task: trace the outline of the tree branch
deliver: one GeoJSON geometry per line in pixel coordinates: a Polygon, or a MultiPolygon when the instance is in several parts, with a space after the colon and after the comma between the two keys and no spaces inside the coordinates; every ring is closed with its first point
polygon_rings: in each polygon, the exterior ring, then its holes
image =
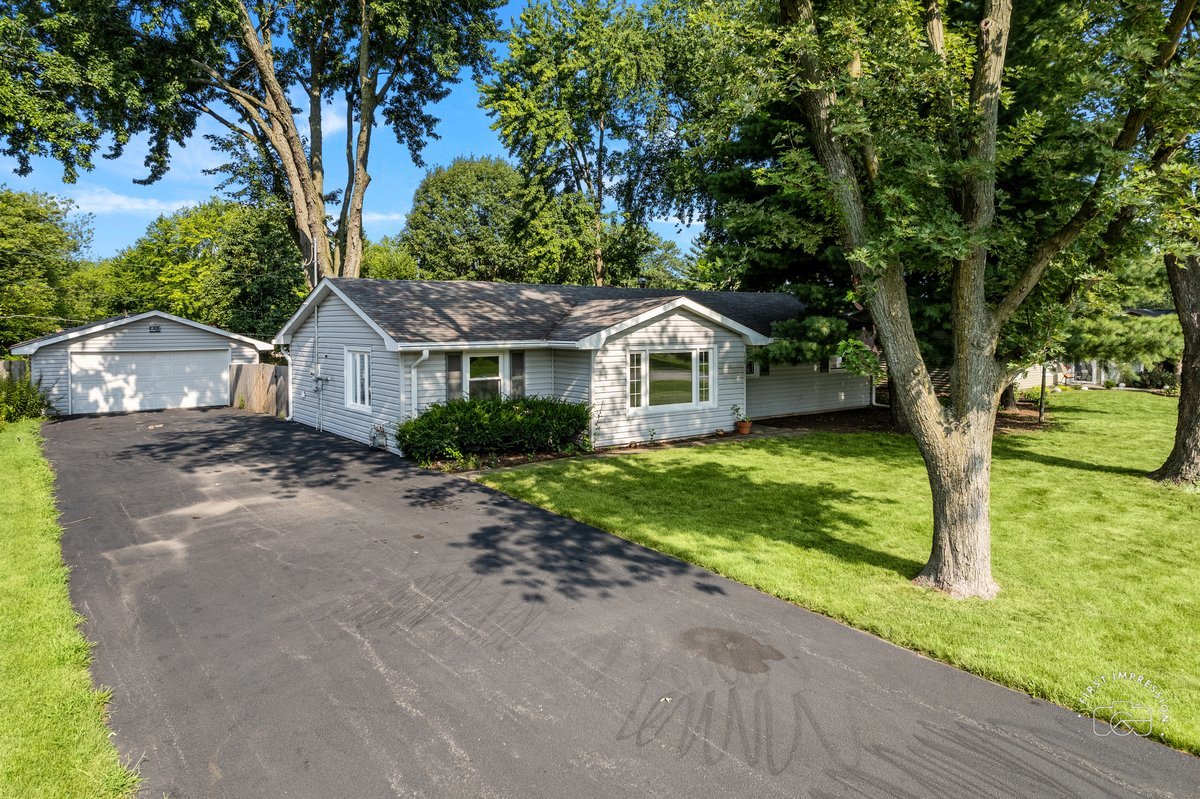
{"type": "MultiPolygon", "coordinates": [[[[1100,199],[1115,175],[1115,170],[1109,166],[1098,173],[1091,188],[1074,215],[1061,227],[1035,248],[1024,270],[1008,293],[997,306],[993,318],[993,326],[997,336],[1000,329],[1018,310],[1040,280],[1052,261],[1076,240],[1083,231],[1100,213],[1100,199]]],[[[1142,78],[1145,84],[1154,73],[1163,71],[1175,56],[1181,38],[1189,20],[1196,10],[1197,0],[1177,0],[1168,19],[1154,60],[1145,67],[1142,78]]],[[[1150,118],[1149,101],[1127,111],[1122,128],[1113,142],[1113,150],[1119,153],[1131,151],[1150,118]]]]}

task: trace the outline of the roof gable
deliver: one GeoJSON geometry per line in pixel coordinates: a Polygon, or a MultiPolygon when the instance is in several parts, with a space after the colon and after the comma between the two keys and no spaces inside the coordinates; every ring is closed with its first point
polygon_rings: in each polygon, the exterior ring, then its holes
{"type": "Polygon", "coordinates": [[[31,355],[46,346],[87,337],[106,331],[154,318],[171,321],[244,343],[260,351],[269,351],[273,346],[268,343],[161,311],[155,310],[129,316],[112,317],[61,331],[19,343],[11,348],[12,353],[18,355],[31,355]]]}
{"type": "Polygon", "coordinates": [[[323,280],[276,337],[276,343],[288,343],[296,328],[328,294],[335,293],[382,335],[389,349],[414,349],[433,345],[466,346],[507,343],[592,348],[618,328],[683,306],[716,324],[730,328],[755,344],[768,342],[772,323],[800,315],[805,307],[792,295],[777,293],[716,292],[456,281],[394,281],[335,278],[323,280]]]}

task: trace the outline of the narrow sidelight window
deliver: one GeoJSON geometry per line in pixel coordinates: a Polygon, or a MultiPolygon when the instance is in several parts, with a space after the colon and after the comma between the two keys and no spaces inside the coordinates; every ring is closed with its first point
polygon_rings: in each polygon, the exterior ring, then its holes
{"type": "Polygon", "coordinates": [[[346,349],[345,354],[345,373],[346,403],[347,407],[360,410],[370,410],[370,350],[346,349]]]}
{"type": "Polygon", "coordinates": [[[630,352],[629,356],[628,383],[629,407],[640,407],[642,403],[643,386],[642,361],[643,357],[641,352],[630,352]]]}

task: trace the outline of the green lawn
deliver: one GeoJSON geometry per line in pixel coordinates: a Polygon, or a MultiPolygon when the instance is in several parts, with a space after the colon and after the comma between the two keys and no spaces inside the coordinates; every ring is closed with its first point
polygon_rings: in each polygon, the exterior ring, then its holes
{"type": "Polygon", "coordinates": [[[59,541],[61,533],[52,494],[52,472],[40,452],[39,424],[27,421],[7,425],[0,429],[0,582],[0,738],[0,796],[33,799],[37,797],[101,799],[131,795],[137,783],[136,776],[122,766],[104,723],[105,692],[94,690],[89,676],[90,648],[76,626],[80,620],[71,607],[68,594],[68,572],[63,563],[59,541]]]}
{"type": "Polygon", "coordinates": [[[1081,710],[1119,699],[1150,705],[1149,692],[1112,677],[1114,672],[1135,672],[1159,685],[1169,711],[1169,720],[1155,719],[1154,734],[1174,746],[1200,754],[1200,608],[1200,494],[1156,485],[1143,476],[1166,457],[1173,431],[1176,400],[1142,393],[1091,391],[1052,395],[1052,428],[1042,433],[1010,433],[996,439],[993,500],[993,562],[1002,593],[995,601],[956,601],[910,584],[928,556],[931,525],[929,487],[912,439],[882,433],[819,433],[802,437],[664,450],[629,456],[561,461],[485,475],[483,481],[510,494],[699,565],[949,663],[1054,702],[1081,710]],[[1082,703],[1088,685],[1105,677],[1119,688],[1102,688],[1082,703]]]}

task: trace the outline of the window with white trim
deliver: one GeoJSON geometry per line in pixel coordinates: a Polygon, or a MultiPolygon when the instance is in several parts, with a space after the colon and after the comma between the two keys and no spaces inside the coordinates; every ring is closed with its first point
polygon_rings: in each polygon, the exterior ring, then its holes
{"type": "Polygon", "coordinates": [[[677,407],[711,405],[714,401],[713,372],[714,354],[711,349],[689,350],[633,350],[628,353],[627,384],[629,409],[677,407]]]}
{"type": "Polygon", "coordinates": [[[758,347],[751,348],[747,348],[745,367],[745,375],[748,377],[761,377],[770,375],[770,367],[769,363],[764,363],[751,360],[758,347]]]}
{"type": "Polygon", "coordinates": [[[345,348],[345,402],[347,407],[352,409],[370,411],[370,359],[371,351],[367,349],[345,348]]]}
{"type": "Polygon", "coordinates": [[[467,359],[465,390],[467,397],[472,399],[494,397],[501,395],[502,387],[501,357],[499,353],[489,355],[469,355],[467,359]]]}
{"type": "Polygon", "coordinates": [[[643,380],[642,368],[643,360],[643,352],[629,352],[628,379],[628,398],[630,407],[634,408],[642,406],[643,380]]]}

